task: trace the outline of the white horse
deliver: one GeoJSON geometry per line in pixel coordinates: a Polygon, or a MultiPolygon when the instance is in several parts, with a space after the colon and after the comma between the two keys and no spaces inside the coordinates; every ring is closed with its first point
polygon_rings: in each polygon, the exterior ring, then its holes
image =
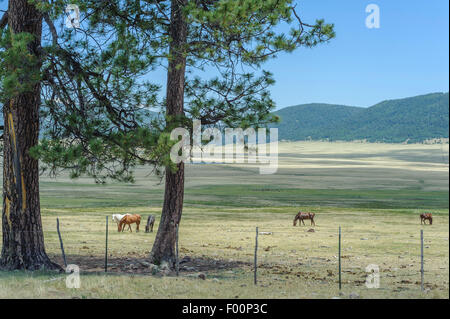
{"type": "MultiPolygon", "coordinates": [[[[123,218],[124,217],[127,215],[131,215],[129,214],[113,214],[112,216],[113,222],[114,220],[117,224],[118,226],[120,222],[123,218]]],[[[131,229],[130,225],[129,226],[131,229]]]]}

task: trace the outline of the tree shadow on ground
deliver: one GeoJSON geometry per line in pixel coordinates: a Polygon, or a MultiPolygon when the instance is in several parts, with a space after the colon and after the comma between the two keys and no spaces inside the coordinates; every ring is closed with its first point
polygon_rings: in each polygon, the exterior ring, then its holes
{"type": "MultiPolygon", "coordinates": [[[[234,261],[200,257],[195,257],[185,256],[180,259],[180,273],[190,274],[189,273],[224,271],[251,266],[251,263],[239,261],[234,261]]],[[[147,258],[129,257],[108,257],[107,273],[154,275],[159,273],[149,262],[147,258]]],[[[79,266],[80,272],[84,274],[105,272],[105,258],[101,256],[71,255],[66,255],[67,264],[73,264],[79,266]]],[[[63,266],[63,260],[61,256],[51,255],[50,258],[59,264],[63,266]]],[[[166,273],[166,275],[175,275],[175,270],[166,273]]]]}

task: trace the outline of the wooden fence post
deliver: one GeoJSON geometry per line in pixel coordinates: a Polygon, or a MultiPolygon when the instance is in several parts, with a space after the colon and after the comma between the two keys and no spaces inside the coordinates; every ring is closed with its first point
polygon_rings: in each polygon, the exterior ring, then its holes
{"type": "Polygon", "coordinates": [[[61,250],[62,251],[62,255],[64,263],[64,266],[67,267],[67,263],[64,249],[62,238],[60,233],[59,222],[59,218],[57,218],[57,230],[59,238],[61,250]]]}
{"type": "Polygon", "coordinates": [[[341,276],[341,228],[339,225],[339,243],[338,245],[339,249],[338,255],[339,273],[339,289],[340,291],[342,287],[341,276]]]}
{"type": "Polygon", "coordinates": [[[258,233],[259,235],[258,227],[256,227],[256,235],[255,246],[254,263],[254,284],[257,285],[257,260],[258,242],[258,233]]]}
{"type": "Polygon", "coordinates": [[[106,230],[105,247],[105,273],[107,272],[108,262],[108,216],[106,216],[106,230]]]}

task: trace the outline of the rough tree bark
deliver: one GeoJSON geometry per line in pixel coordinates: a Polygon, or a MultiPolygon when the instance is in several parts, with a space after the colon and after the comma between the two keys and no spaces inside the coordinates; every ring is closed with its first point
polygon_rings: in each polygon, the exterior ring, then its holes
{"type": "MultiPolygon", "coordinates": [[[[39,124],[40,85],[38,82],[29,92],[20,93],[3,106],[4,124],[3,197],[2,228],[3,232],[3,243],[0,262],[0,268],[6,270],[25,269],[29,270],[48,269],[60,269],[60,267],[49,259],[45,251],[40,209],[39,188],[39,176],[38,161],[29,156],[29,149],[38,143],[39,124]]],[[[28,45],[29,53],[38,57],[42,30],[42,15],[34,6],[29,4],[27,0],[10,0],[8,10],[8,24],[10,31],[14,34],[25,32],[34,35],[34,40],[28,45]]],[[[41,65],[37,64],[34,71],[38,71],[41,65]]],[[[13,73],[15,66],[11,66],[13,73]]]]}
{"type": "MultiPolygon", "coordinates": [[[[174,267],[175,261],[176,226],[180,221],[183,207],[184,191],[184,163],[177,164],[177,171],[173,173],[170,169],[166,169],[165,180],[165,193],[161,219],[150,257],[153,263],[159,264],[166,261],[170,267],[174,267]]],[[[170,48],[170,55],[167,84],[166,108],[168,116],[176,117],[184,115],[184,92],[186,63],[185,48],[187,41],[187,25],[182,11],[187,1],[185,0],[171,0],[171,14],[170,33],[172,40],[170,48]]],[[[167,123],[168,128],[172,126],[171,123],[167,123]]]]}

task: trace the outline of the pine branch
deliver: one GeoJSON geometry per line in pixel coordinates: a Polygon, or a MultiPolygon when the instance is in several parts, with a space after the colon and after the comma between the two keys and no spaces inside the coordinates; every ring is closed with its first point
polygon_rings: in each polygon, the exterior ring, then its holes
{"type": "Polygon", "coordinates": [[[52,41],[53,45],[57,45],[58,44],[57,39],[58,41],[58,35],[56,29],[56,28],[50,18],[48,14],[45,14],[44,16],[44,20],[48,26],[50,30],[50,32],[52,36],[52,41]]]}
{"type": "Polygon", "coordinates": [[[6,11],[0,20],[0,29],[3,29],[8,23],[8,12],[6,11]]]}
{"type": "Polygon", "coordinates": [[[74,56],[64,49],[58,44],[58,35],[55,27],[48,14],[44,14],[44,19],[46,23],[49,27],[52,38],[52,42],[54,46],[58,46],[56,52],[58,53],[59,57],[66,61],[70,65],[73,67],[73,71],[77,72],[82,75],[84,81],[95,98],[105,106],[107,110],[114,118],[118,118],[118,121],[113,120],[114,124],[118,126],[122,125],[127,128],[132,128],[137,124],[133,123],[132,126],[124,121],[120,121],[120,117],[116,111],[112,106],[111,103],[107,97],[99,92],[91,82],[90,77],[101,77],[101,74],[99,74],[85,70],[81,63],[77,62],[74,56]]]}

